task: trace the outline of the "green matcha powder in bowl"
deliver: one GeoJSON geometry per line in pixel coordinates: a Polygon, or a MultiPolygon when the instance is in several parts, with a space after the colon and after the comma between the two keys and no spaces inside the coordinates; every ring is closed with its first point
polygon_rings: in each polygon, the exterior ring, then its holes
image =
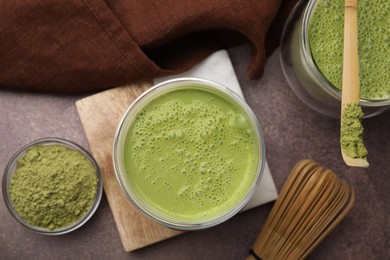
{"type": "Polygon", "coordinates": [[[38,233],[49,235],[58,235],[68,233],[75,230],[87,222],[96,210],[100,202],[103,192],[102,179],[98,165],[91,155],[77,144],[60,138],[43,138],[26,145],[16,152],[6,167],[3,178],[3,196],[10,213],[24,226],[38,233]]]}

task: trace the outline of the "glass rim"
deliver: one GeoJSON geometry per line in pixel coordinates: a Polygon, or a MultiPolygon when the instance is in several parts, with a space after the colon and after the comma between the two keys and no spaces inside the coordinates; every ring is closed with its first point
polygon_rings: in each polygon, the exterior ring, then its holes
{"type": "Polygon", "coordinates": [[[207,228],[221,223],[232,217],[240,211],[248,202],[255,192],[262,177],[265,165],[265,145],[262,131],[259,123],[254,113],[244,99],[238,95],[232,90],[216,82],[204,79],[191,77],[184,77],[169,80],[159,83],[148,89],[130,104],[119,123],[116,131],[113,146],[113,162],[116,179],[122,191],[126,198],[137,210],[150,219],[158,223],[173,229],[180,230],[197,230],[207,228]],[[121,166],[118,159],[120,155],[119,143],[126,135],[124,128],[125,123],[130,124],[133,119],[128,115],[137,108],[144,99],[151,98],[150,100],[145,100],[145,104],[141,104],[141,108],[153,98],[153,94],[158,95],[186,87],[186,85],[196,86],[206,89],[212,89],[226,95],[233,100],[229,102],[236,102],[245,112],[251,120],[252,126],[256,129],[256,133],[259,145],[258,147],[260,155],[257,167],[257,172],[252,184],[243,198],[233,207],[223,213],[205,221],[198,221],[194,220],[188,221],[179,220],[165,215],[149,206],[142,203],[142,199],[138,199],[136,194],[126,188],[126,180],[122,177],[121,166]]]}
{"type": "Polygon", "coordinates": [[[24,145],[16,151],[8,162],[5,168],[2,183],[3,196],[6,206],[13,217],[21,224],[25,227],[37,233],[45,235],[60,235],[68,233],[77,229],[86,223],[96,211],[100,203],[103,192],[103,178],[99,167],[96,161],[88,151],[74,142],[62,138],[54,137],[47,137],[43,138],[37,139],[24,145]],[[85,156],[92,164],[95,169],[95,173],[98,180],[96,194],[92,205],[86,214],[76,222],[62,228],[52,230],[32,225],[23,219],[15,209],[11,198],[9,194],[9,187],[10,181],[15,169],[17,162],[32,146],[41,145],[62,145],[79,152],[85,156]]]}

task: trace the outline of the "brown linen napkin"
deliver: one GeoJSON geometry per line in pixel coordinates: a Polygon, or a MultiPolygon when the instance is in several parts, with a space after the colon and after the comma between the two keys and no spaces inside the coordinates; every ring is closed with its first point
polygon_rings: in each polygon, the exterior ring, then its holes
{"type": "Polygon", "coordinates": [[[296,1],[266,0],[227,1],[223,0],[182,0],[178,1],[170,0],[161,1],[153,0],[72,0],[15,0],[0,2],[0,88],[58,93],[82,93],[101,90],[136,81],[179,73],[187,70],[213,52],[222,48],[228,48],[241,43],[249,43],[254,51],[248,70],[248,78],[258,78],[262,74],[266,53],[271,51],[277,46],[282,26],[289,11],[296,1]],[[266,43],[266,35],[271,25],[269,36],[266,43]]]}

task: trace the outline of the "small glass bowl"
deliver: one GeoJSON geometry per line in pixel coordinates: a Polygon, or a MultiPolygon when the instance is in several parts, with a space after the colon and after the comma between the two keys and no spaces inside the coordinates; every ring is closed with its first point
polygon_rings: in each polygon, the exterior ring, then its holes
{"type": "Polygon", "coordinates": [[[103,192],[103,186],[102,177],[97,163],[91,155],[82,147],[70,141],[59,138],[43,138],[34,141],[22,147],[15,153],[6,166],[4,174],[2,187],[4,200],[7,207],[12,216],[20,223],[27,228],[37,233],[48,235],[59,235],[68,233],[75,230],[88,221],[98,208],[103,192]],[[98,181],[96,194],[92,205],[88,212],[84,216],[74,223],[68,226],[58,229],[52,230],[31,225],[20,216],[14,207],[9,191],[11,179],[14,172],[15,172],[18,159],[22,157],[27,151],[35,145],[62,145],[77,151],[84,155],[92,164],[95,170],[98,181]]]}
{"type": "Polygon", "coordinates": [[[217,83],[208,80],[196,78],[176,78],[158,84],[146,91],[133,102],[127,110],[118,126],[115,136],[113,148],[113,161],[116,177],[120,187],[127,200],[138,210],[147,217],[156,222],[170,228],[177,230],[198,230],[211,227],[221,223],[229,219],[239,212],[249,201],[255,192],[261,179],[264,170],[265,158],[265,147],[264,140],[260,125],[254,113],[243,99],[230,89],[217,83]],[[132,189],[132,182],[126,174],[126,170],[124,164],[124,146],[128,130],[138,112],[146,105],[155,98],[161,95],[180,89],[189,88],[194,89],[199,89],[219,95],[241,107],[245,112],[250,120],[255,132],[258,143],[258,147],[260,155],[253,181],[253,182],[243,198],[228,210],[221,214],[212,218],[195,220],[187,220],[179,219],[168,216],[144,202],[142,198],[132,189]]]}

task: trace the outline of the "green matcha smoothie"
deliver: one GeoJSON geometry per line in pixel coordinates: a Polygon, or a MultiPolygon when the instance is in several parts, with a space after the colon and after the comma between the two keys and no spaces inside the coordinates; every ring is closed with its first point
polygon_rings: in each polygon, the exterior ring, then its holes
{"type": "MultiPolygon", "coordinates": [[[[358,0],[358,36],[359,58],[360,93],[362,98],[373,100],[381,100],[390,98],[390,2],[387,0],[358,0]]],[[[309,42],[312,55],[317,66],[326,79],[336,87],[341,90],[342,74],[343,46],[344,0],[318,0],[311,14],[309,25],[309,42]]]]}
{"type": "Polygon", "coordinates": [[[199,88],[186,87],[177,89],[158,96],[146,104],[136,115],[128,130],[124,146],[124,163],[127,176],[133,191],[149,207],[170,218],[186,222],[196,221],[215,218],[225,213],[234,207],[247,195],[253,184],[259,171],[260,157],[259,138],[252,121],[247,114],[239,105],[224,97],[214,92],[199,88]]]}

